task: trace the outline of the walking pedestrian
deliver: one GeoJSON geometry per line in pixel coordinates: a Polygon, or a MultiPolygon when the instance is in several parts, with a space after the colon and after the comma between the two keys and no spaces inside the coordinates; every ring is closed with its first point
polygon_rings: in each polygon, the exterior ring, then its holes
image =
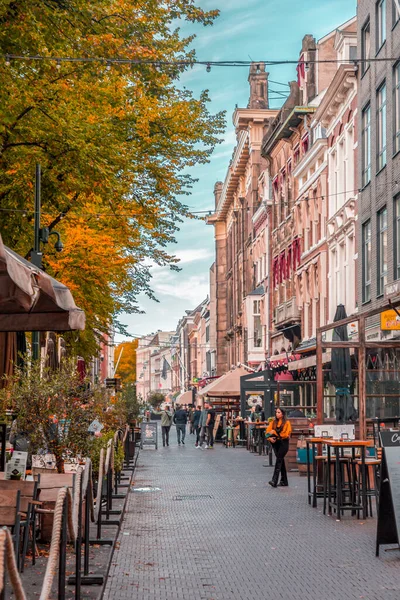
{"type": "Polygon", "coordinates": [[[163,446],[169,446],[169,435],[173,417],[172,413],[170,410],[170,406],[166,405],[161,415],[161,422],[162,436],[163,446]]]}
{"type": "Polygon", "coordinates": [[[216,413],[211,404],[208,405],[207,418],[207,439],[208,447],[212,449],[214,444],[214,430],[216,415],[216,413]]]}
{"type": "Polygon", "coordinates": [[[192,404],[191,403],[188,407],[188,419],[190,427],[190,434],[194,434],[195,432],[193,424],[193,418],[195,410],[192,404]]]}
{"type": "Polygon", "coordinates": [[[200,439],[199,448],[203,448],[207,449],[209,445],[205,444],[204,444],[206,436],[207,419],[209,406],[206,402],[204,406],[205,407],[201,410],[200,421],[199,419],[200,439]]]}
{"type": "Polygon", "coordinates": [[[201,406],[197,406],[195,410],[193,411],[192,420],[192,424],[194,431],[196,435],[196,439],[195,446],[198,447],[199,445],[201,428],[199,424],[200,423],[201,413],[201,406]]]}
{"type": "Polygon", "coordinates": [[[187,411],[183,408],[178,405],[175,413],[173,417],[173,421],[176,425],[177,437],[178,445],[184,444],[185,437],[186,433],[186,428],[188,417],[187,411]]]}
{"type": "Polygon", "coordinates": [[[281,477],[279,486],[288,486],[288,481],[285,461],[285,457],[289,448],[289,441],[292,430],[290,421],[287,418],[285,410],[278,407],[275,412],[275,418],[269,425],[267,429],[268,438],[272,445],[276,458],[275,468],[272,479],[269,483],[272,487],[276,488],[278,484],[279,474],[281,477]]]}

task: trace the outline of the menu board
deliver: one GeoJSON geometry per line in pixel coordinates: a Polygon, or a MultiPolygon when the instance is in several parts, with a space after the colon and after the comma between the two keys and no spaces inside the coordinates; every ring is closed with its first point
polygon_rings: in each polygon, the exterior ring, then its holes
{"type": "Polygon", "coordinates": [[[25,479],[28,454],[27,452],[18,451],[14,451],[10,459],[7,463],[6,468],[6,479],[9,480],[11,476],[15,477],[19,476],[21,480],[25,479]]]}
{"type": "Polygon", "coordinates": [[[157,433],[158,435],[157,423],[151,422],[141,422],[141,449],[145,446],[153,446],[158,447],[158,438],[157,433]]]}
{"type": "Polygon", "coordinates": [[[380,431],[380,438],[383,451],[382,454],[381,477],[377,531],[376,554],[378,557],[380,545],[389,544],[395,544],[399,545],[400,527],[400,431],[380,431]]]}

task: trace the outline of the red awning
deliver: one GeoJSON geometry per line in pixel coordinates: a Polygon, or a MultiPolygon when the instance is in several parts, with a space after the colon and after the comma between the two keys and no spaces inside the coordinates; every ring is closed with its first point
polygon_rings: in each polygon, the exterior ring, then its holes
{"type": "Polygon", "coordinates": [[[4,245],[0,235],[0,331],[58,331],[81,330],[85,329],[85,313],[76,306],[72,295],[68,287],[48,275],[4,245]]]}

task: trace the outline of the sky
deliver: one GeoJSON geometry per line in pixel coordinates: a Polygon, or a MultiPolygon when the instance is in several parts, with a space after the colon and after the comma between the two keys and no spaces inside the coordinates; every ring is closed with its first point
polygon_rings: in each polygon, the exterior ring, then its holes
{"type": "MultiPolygon", "coordinates": [[[[184,34],[195,33],[197,37],[192,45],[196,50],[198,60],[205,61],[238,60],[297,60],[304,34],[312,34],[317,40],[336,28],[356,14],[356,0],[310,0],[303,2],[291,0],[204,0],[199,0],[198,5],[207,10],[218,8],[221,14],[211,27],[184,24],[182,28],[184,34]]],[[[185,314],[185,310],[192,310],[205,299],[209,292],[209,269],[214,260],[214,247],[213,226],[206,225],[204,221],[187,219],[182,223],[174,244],[167,249],[179,258],[181,271],[177,273],[166,267],[153,267],[152,287],[159,302],[152,301],[141,293],[138,303],[145,314],[121,315],[120,320],[126,325],[131,335],[145,335],[159,330],[174,331],[180,318],[185,314]]],[[[213,67],[208,74],[204,66],[197,66],[182,75],[181,84],[192,90],[197,98],[203,89],[209,90],[211,112],[226,111],[227,126],[223,142],[216,147],[209,164],[195,167],[190,173],[199,180],[194,186],[191,196],[182,200],[194,211],[214,210],[213,190],[216,181],[224,181],[226,173],[236,140],[232,123],[232,115],[236,104],[240,107],[247,107],[249,93],[248,78],[248,67],[229,68],[213,67]]],[[[297,78],[295,65],[269,66],[269,79],[284,85],[270,83],[270,108],[279,108],[282,102],[277,91],[284,92],[288,90],[287,83],[297,78]]],[[[123,341],[123,336],[117,336],[116,342],[123,341]]]]}

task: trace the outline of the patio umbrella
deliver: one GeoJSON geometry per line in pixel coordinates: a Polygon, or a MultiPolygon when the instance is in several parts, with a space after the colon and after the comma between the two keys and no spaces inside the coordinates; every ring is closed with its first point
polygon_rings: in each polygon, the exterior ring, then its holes
{"type": "MultiPolygon", "coordinates": [[[[333,348],[331,355],[331,383],[336,387],[336,398],[335,409],[337,422],[342,423],[353,419],[355,415],[355,410],[352,398],[350,394],[350,389],[352,382],[351,357],[349,348],[333,348]]],[[[343,342],[348,341],[347,324],[334,329],[332,341],[343,342]]],[[[345,308],[341,303],[337,308],[334,319],[334,323],[340,321],[347,317],[345,308]]]]}

